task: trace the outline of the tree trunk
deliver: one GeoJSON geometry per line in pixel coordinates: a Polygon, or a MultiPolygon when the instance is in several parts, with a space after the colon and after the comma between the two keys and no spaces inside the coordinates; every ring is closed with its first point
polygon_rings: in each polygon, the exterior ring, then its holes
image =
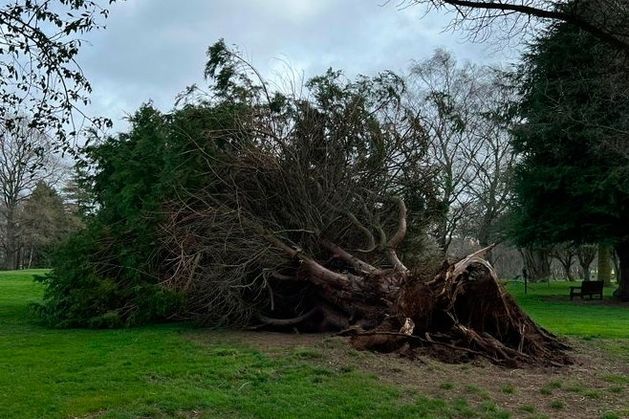
{"type": "Polygon", "coordinates": [[[447,256],[449,245],[448,235],[447,230],[447,219],[444,215],[443,219],[439,220],[438,225],[436,232],[436,239],[437,245],[444,260],[447,256]]]}
{"type": "Polygon", "coordinates": [[[565,262],[567,261],[560,260],[560,263],[564,271],[564,275],[567,280],[570,281],[574,281],[574,279],[572,276],[572,268],[571,270],[572,265],[571,261],[565,262]]]}
{"type": "Polygon", "coordinates": [[[18,257],[17,253],[18,251],[18,244],[17,227],[15,217],[15,212],[14,208],[8,208],[6,218],[6,245],[5,249],[6,253],[5,258],[5,269],[9,270],[13,270],[17,269],[18,257]]]}
{"type": "Polygon", "coordinates": [[[550,264],[548,252],[544,249],[524,248],[521,252],[523,259],[525,268],[528,274],[528,278],[533,282],[537,282],[550,279],[550,264]]]}
{"type": "Polygon", "coordinates": [[[617,284],[621,283],[620,282],[620,269],[618,256],[615,250],[615,248],[611,253],[611,257],[614,269],[614,278],[617,284]]]}
{"type": "Polygon", "coordinates": [[[28,269],[31,269],[33,260],[33,246],[31,246],[29,251],[28,264],[28,269]]]}
{"type": "Polygon", "coordinates": [[[629,301],[629,240],[625,240],[617,244],[615,248],[616,250],[619,262],[619,278],[618,282],[619,286],[617,293],[618,298],[622,301],[629,301]]]}
{"type": "Polygon", "coordinates": [[[562,244],[554,247],[551,253],[552,257],[556,259],[561,265],[564,273],[564,278],[570,281],[573,281],[572,270],[573,261],[575,256],[575,250],[571,245],[567,244],[562,244]]]}
{"type": "Polygon", "coordinates": [[[604,282],[605,286],[611,286],[611,248],[609,245],[600,243],[598,246],[598,268],[597,279],[604,282]]]}
{"type": "Polygon", "coordinates": [[[18,248],[17,252],[16,269],[20,270],[24,269],[24,248],[22,244],[19,240],[19,237],[18,239],[18,248]]]}
{"type": "Polygon", "coordinates": [[[492,243],[490,243],[490,238],[489,227],[481,227],[478,237],[479,243],[480,248],[487,248],[489,249],[486,253],[484,257],[490,264],[494,265],[495,261],[494,259],[492,243]]]}
{"type": "Polygon", "coordinates": [[[590,269],[593,262],[596,256],[596,246],[585,244],[587,245],[582,245],[577,248],[577,258],[582,272],[582,276],[584,281],[591,281],[591,273],[590,269]]]}

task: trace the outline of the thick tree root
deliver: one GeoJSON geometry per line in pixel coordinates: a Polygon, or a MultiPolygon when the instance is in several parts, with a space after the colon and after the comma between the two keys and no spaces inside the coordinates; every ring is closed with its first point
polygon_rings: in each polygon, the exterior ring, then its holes
{"type": "Polygon", "coordinates": [[[400,289],[399,298],[392,314],[376,327],[370,330],[351,328],[341,333],[351,336],[352,345],[359,349],[370,349],[387,352],[401,350],[408,355],[410,346],[417,353],[428,354],[446,362],[462,362],[478,358],[484,358],[495,364],[511,367],[530,366],[562,366],[572,363],[571,357],[565,352],[570,348],[556,337],[536,324],[529,316],[520,309],[498,280],[492,267],[477,255],[471,255],[457,264],[445,266],[433,280],[427,282],[412,278],[400,289]],[[413,330],[409,330],[409,324],[414,324],[413,330]]]}
{"type": "Polygon", "coordinates": [[[444,263],[437,273],[428,278],[407,268],[395,254],[395,248],[405,233],[405,208],[402,200],[397,200],[400,220],[398,229],[389,240],[381,239],[378,249],[361,260],[336,244],[321,237],[313,237],[309,253],[298,246],[286,244],[282,238],[259,224],[242,217],[238,228],[245,231],[239,245],[250,249],[244,252],[233,245],[225,252],[226,242],[218,245],[206,237],[213,237],[211,233],[193,233],[193,226],[215,226],[221,219],[195,212],[190,219],[173,217],[172,234],[172,273],[162,285],[187,295],[188,313],[205,313],[207,324],[292,331],[344,332],[356,348],[383,351],[398,351],[408,355],[424,353],[448,362],[461,362],[482,357],[496,364],[512,367],[528,365],[559,366],[572,363],[566,347],[559,339],[540,327],[518,307],[499,281],[491,265],[482,258],[482,250],[454,264],[444,263]],[[376,267],[386,259],[388,268],[376,267]],[[201,245],[207,239],[213,246],[201,245]]]}

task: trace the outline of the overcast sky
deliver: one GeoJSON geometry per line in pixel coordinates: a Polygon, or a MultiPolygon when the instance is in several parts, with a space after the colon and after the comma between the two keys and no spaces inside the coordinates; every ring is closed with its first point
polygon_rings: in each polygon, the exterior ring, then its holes
{"type": "Polygon", "coordinates": [[[424,16],[425,10],[418,6],[402,8],[396,1],[385,4],[385,0],[128,0],[111,6],[106,30],[89,35],[90,44],[84,46],[79,60],[94,89],[90,114],[107,116],[113,119],[115,129],[125,129],[123,118],[150,99],[162,110],[170,110],[176,95],[189,85],[201,82],[207,47],[222,37],[229,44],[236,44],[250,61],[267,77],[283,72],[288,65],[295,72],[309,78],[331,67],[345,70],[348,75],[373,73],[387,69],[403,73],[414,60],[427,59],[435,48],[447,48],[461,61],[467,60],[478,63],[503,63],[515,61],[516,56],[508,51],[494,52],[488,44],[467,43],[462,33],[443,32],[449,18],[434,12],[424,16]]]}

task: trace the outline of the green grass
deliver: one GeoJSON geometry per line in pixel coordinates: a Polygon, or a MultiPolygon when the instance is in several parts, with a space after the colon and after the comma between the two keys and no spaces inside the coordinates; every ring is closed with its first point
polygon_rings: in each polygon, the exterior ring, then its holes
{"type": "Polygon", "coordinates": [[[562,388],[562,383],[559,381],[551,381],[545,385],[541,388],[540,389],[540,393],[544,395],[550,395],[552,394],[554,390],[562,388]]]}
{"type": "Polygon", "coordinates": [[[505,394],[514,394],[516,391],[516,387],[511,384],[507,384],[501,387],[501,391],[505,394]]]}
{"type": "MultiPolygon", "coordinates": [[[[525,310],[530,314],[532,318],[554,333],[589,338],[606,338],[625,339],[629,338],[629,305],[612,305],[594,301],[582,302],[576,298],[573,302],[569,300],[569,286],[578,286],[579,282],[556,281],[549,284],[543,283],[529,284],[528,294],[524,295],[524,286],[522,282],[510,282],[507,288],[525,310]]],[[[614,288],[605,288],[605,298],[610,298],[614,288]]],[[[626,342],[620,350],[626,353],[628,348],[626,342]]]]}
{"type": "MultiPolygon", "coordinates": [[[[309,347],[295,347],[284,356],[269,355],[229,338],[229,333],[209,333],[186,324],[170,324],[118,330],[50,329],[43,326],[29,313],[28,304],[41,298],[42,286],[32,281],[32,276],[44,271],[22,271],[18,272],[0,272],[0,417],[22,418],[49,418],[93,415],[116,418],[139,417],[389,417],[467,417],[488,418],[509,417],[508,413],[497,408],[485,390],[471,385],[463,387],[468,396],[482,401],[472,405],[463,399],[446,401],[425,396],[383,383],[374,374],[366,374],[349,367],[328,368],[322,352],[309,347]]],[[[627,307],[575,302],[571,303],[566,296],[570,283],[533,284],[525,297],[519,284],[510,284],[509,289],[528,312],[546,327],[557,333],[600,339],[597,343],[616,354],[627,356],[629,311],[627,307]]],[[[609,376],[610,385],[624,392],[625,377],[609,376]]],[[[542,388],[550,393],[561,386],[552,382],[542,388]]],[[[453,383],[441,383],[440,390],[453,390],[453,383]]],[[[508,395],[512,389],[502,389],[508,395]]]]}
{"type": "Polygon", "coordinates": [[[41,286],[31,280],[34,271],[0,273],[0,417],[23,418],[49,418],[94,415],[113,418],[144,417],[411,417],[508,417],[508,413],[489,405],[472,407],[464,399],[448,402],[417,395],[404,394],[404,390],[379,382],[377,377],[342,368],[338,370],[322,367],[318,352],[305,348],[296,348],[293,354],[285,357],[271,356],[246,346],[227,342],[215,333],[216,341],[207,343],[207,333],[184,324],[172,324],[120,330],[59,330],[42,327],[29,313],[28,304],[41,298],[41,286]]]}
{"type": "Polygon", "coordinates": [[[529,413],[534,413],[536,410],[537,409],[533,406],[528,404],[524,404],[519,407],[518,408],[519,411],[529,413]]]}

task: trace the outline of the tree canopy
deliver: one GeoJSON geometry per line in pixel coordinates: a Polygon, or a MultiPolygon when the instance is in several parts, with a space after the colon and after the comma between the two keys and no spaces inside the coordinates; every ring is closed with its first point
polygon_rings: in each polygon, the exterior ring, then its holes
{"type": "MultiPolygon", "coordinates": [[[[58,149],[70,150],[73,145],[71,141],[82,127],[85,116],[80,106],[88,104],[88,96],[92,89],[76,59],[83,41],[80,36],[101,26],[100,18],[107,18],[108,12],[99,1],[85,0],[13,0],[0,7],[0,105],[0,122],[7,131],[18,127],[26,120],[30,128],[53,135],[56,139],[53,145],[58,149]]],[[[89,119],[99,126],[111,124],[106,119],[89,119]]],[[[109,5],[116,0],[108,0],[109,5]]]]}
{"type": "MultiPolygon", "coordinates": [[[[610,47],[602,44],[589,33],[567,24],[559,24],[554,26],[531,46],[521,70],[522,101],[517,108],[523,123],[515,131],[513,144],[522,157],[516,176],[517,211],[513,234],[518,243],[557,243],[567,241],[582,243],[608,243],[616,245],[620,258],[626,257],[620,252],[629,240],[629,167],[626,158],[613,146],[620,142],[626,144],[629,133],[629,84],[626,80],[626,62],[618,57],[610,47]]],[[[629,298],[625,280],[629,282],[629,272],[623,270],[622,298],[629,298]]]]}

